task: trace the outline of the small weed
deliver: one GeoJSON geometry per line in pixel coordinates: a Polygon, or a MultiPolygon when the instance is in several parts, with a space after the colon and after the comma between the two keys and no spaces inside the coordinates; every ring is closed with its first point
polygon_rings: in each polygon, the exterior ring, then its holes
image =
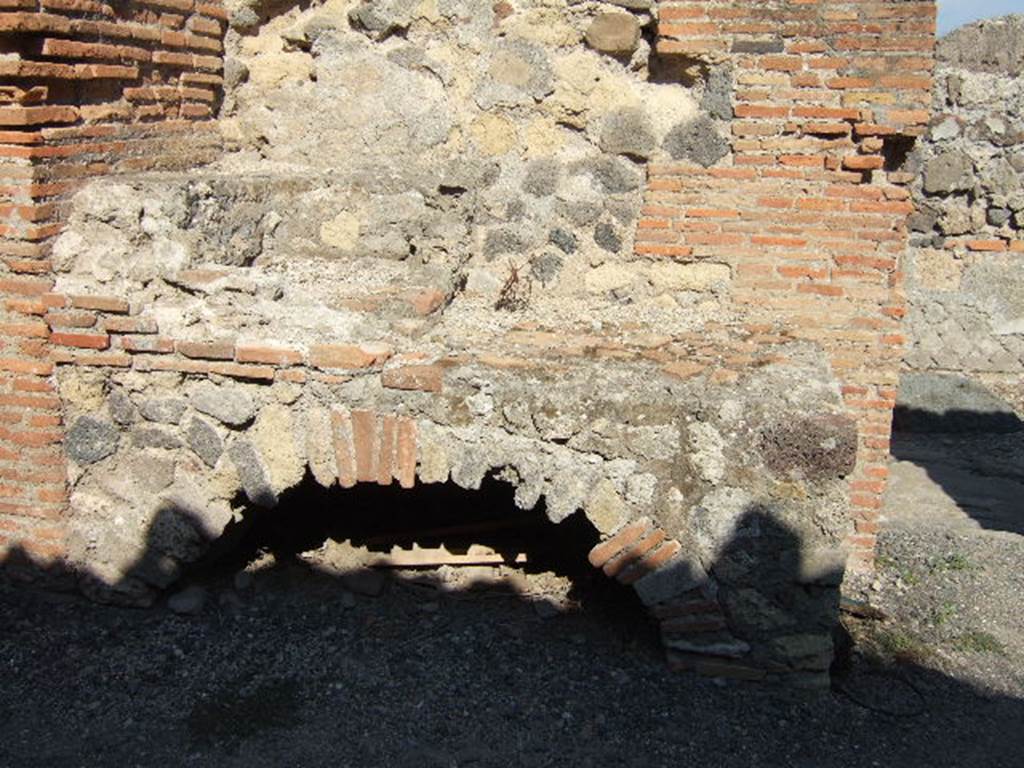
{"type": "Polygon", "coordinates": [[[1005,655],[1006,650],[1003,643],[990,633],[982,631],[971,631],[958,637],[954,642],[954,647],[958,650],[969,653],[985,653],[997,655],[1005,655]]]}
{"type": "Polygon", "coordinates": [[[909,586],[917,586],[921,581],[921,577],[918,572],[908,566],[900,569],[899,575],[900,579],[909,586]]]}
{"type": "Polygon", "coordinates": [[[955,604],[946,601],[942,606],[937,607],[932,610],[931,622],[934,626],[939,627],[944,625],[956,616],[957,610],[955,604]]]}
{"type": "Polygon", "coordinates": [[[922,640],[899,629],[880,631],[876,636],[877,646],[882,653],[902,662],[919,664],[928,659],[933,653],[932,649],[922,640]]]}
{"type": "Polygon", "coordinates": [[[876,567],[880,570],[896,570],[898,563],[895,558],[885,554],[879,554],[876,559],[876,567]]]}
{"type": "Polygon", "coordinates": [[[970,561],[968,557],[962,553],[954,552],[947,555],[941,558],[934,558],[929,561],[929,568],[933,573],[956,572],[963,572],[974,570],[974,566],[970,561]]]}
{"type": "Polygon", "coordinates": [[[519,269],[510,259],[509,264],[509,274],[502,287],[495,305],[495,309],[513,312],[523,310],[528,306],[532,290],[532,283],[528,277],[521,277],[519,269]]]}

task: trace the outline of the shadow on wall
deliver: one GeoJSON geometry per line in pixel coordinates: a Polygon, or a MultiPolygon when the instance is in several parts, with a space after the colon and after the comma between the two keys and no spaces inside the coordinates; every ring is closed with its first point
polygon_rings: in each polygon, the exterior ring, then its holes
{"type": "Polygon", "coordinates": [[[894,416],[891,452],[895,459],[918,465],[964,513],[985,529],[1007,531],[1024,535],[1024,422],[1010,406],[976,381],[960,376],[933,374],[904,374],[894,416]]]}
{"type": "MultiPolygon", "coordinates": [[[[251,507],[215,541],[204,540],[202,523],[189,509],[161,508],[150,527],[146,549],[118,583],[108,584],[92,573],[49,573],[100,601],[148,606],[162,589],[192,584],[231,591],[234,576],[258,560],[270,571],[297,570],[337,582],[337,589],[363,593],[382,590],[390,580],[380,575],[381,558],[442,552],[469,567],[454,583],[429,572],[438,562],[427,558],[420,573],[400,562],[403,574],[394,581],[413,580],[442,594],[484,588],[532,604],[538,613],[578,610],[595,613],[625,634],[653,639],[657,628],[674,667],[761,680],[767,668],[795,685],[821,689],[832,661],[843,563],[807,550],[800,537],[765,507],[750,505],[731,520],[722,520],[720,534],[708,533],[718,554],[706,575],[683,558],[638,580],[635,591],[610,577],[624,570],[614,558],[598,570],[587,559],[601,536],[581,511],[555,525],[547,520],[542,503],[530,513],[515,508],[512,486],[489,478],[478,491],[463,490],[453,484],[425,485],[409,490],[365,484],[349,490],[324,489],[308,474],[306,480],[283,495],[278,506],[270,510],[251,507]],[[487,571],[498,563],[511,564],[524,574],[554,574],[573,585],[550,606],[536,604],[549,599],[524,578],[496,578],[487,571]],[[193,565],[182,571],[168,552],[193,552],[193,565]]],[[[12,566],[29,566],[22,551],[7,558],[12,566]]]]}

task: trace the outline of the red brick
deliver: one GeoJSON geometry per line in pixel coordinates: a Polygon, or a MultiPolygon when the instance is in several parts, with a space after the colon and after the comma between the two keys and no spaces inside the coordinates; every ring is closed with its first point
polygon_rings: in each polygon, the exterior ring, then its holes
{"type": "Polygon", "coordinates": [[[381,380],[384,387],[393,389],[421,391],[438,393],[443,389],[443,368],[438,365],[406,365],[383,370],[381,380]]]}
{"type": "Polygon", "coordinates": [[[48,337],[50,330],[48,326],[44,323],[22,322],[24,323],[8,323],[0,324],[0,338],[7,337],[7,338],[20,337],[44,338],[48,337]]]}
{"type": "Polygon", "coordinates": [[[116,316],[104,318],[103,326],[106,333],[131,334],[154,334],[158,333],[158,328],[156,320],[148,317],[134,316],[116,316]]]}
{"type": "Polygon", "coordinates": [[[985,252],[1002,252],[1008,250],[1008,244],[1006,240],[994,239],[983,240],[979,239],[977,240],[970,240],[966,242],[966,246],[969,250],[985,252]]]}
{"type": "Polygon", "coordinates": [[[11,294],[23,296],[41,296],[49,292],[53,284],[51,280],[47,279],[29,278],[0,278],[0,293],[11,294]]]}
{"type": "Polygon", "coordinates": [[[869,155],[856,155],[843,158],[843,167],[852,170],[874,170],[881,169],[884,165],[884,160],[881,156],[869,155]]]}
{"type": "Polygon", "coordinates": [[[0,126],[23,126],[62,123],[75,123],[78,119],[78,111],[75,107],[59,106],[13,106],[9,107],[0,107],[0,126]]]}
{"type": "Polygon", "coordinates": [[[59,430],[48,430],[44,429],[22,430],[15,431],[0,427],[0,440],[6,440],[13,444],[29,447],[36,447],[49,445],[61,442],[63,438],[63,432],[59,430]]]}
{"type": "Polygon", "coordinates": [[[620,554],[604,565],[602,569],[607,576],[615,577],[628,567],[638,563],[643,557],[663,542],[667,538],[663,530],[657,528],[639,541],[623,550],[620,554]]]}
{"type": "Polygon", "coordinates": [[[747,664],[719,657],[708,656],[670,651],[667,655],[667,659],[670,669],[677,671],[691,671],[703,676],[713,678],[726,678],[754,682],[764,680],[767,675],[766,670],[747,664]]]}
{"type": "Polygon", "coordinates": [[[646,573],[656,570],[667,563],[675,557],[682,549],[681,545],[676,540],[670,540],[665,542],[656,550],[645,558],[643,562],[644,569],[624,574],[620,581],[627,584],[633,583],[637,577],[638,578],[646,573]]]}
{"type": "Polygon", "coordinates": [[[676,638],[697,634],[719,631],[727,628],[727,624],[723,616],[711,614],[694,615],[669,619],[661,622],[661,632],[663,637],[676,638]]]}
{"type": "Polygon", "coordinates": [[[236,351],[236,361],[246,363],[264,363],[272,365],[285,366],[295,365],[302,362],[302,354],[296,350],[287,348],[267,346],[239,346],[236,351]]]}
{"type": "Polygon", "coordinates": [[[712,613],[720,613],[721,609],[717,602],[706,599],[695,590],[694,594],[688,595],[689,599],[677,599],[654,606],[650,609],[650,613],[653,618],[661,620],[687,616],[712,613]]]}
{"type": "Polygon", "coordinates": [[[45,319],[50,328],[90,328],[95,326],[97,321],[97,315],[93,312],[81,310],[69,310],[65,311],[57,310],[52,310],[45,315],[45,319]]]}
{"type": "Polygon", "coordinates": [[[48,395],[0,395],[0,406],[15,406],[20,408],[44,410],[59,410],[62,404],[59,397],[48,395]]]}
{"type": "Polygon", "coordinates": [[[48,362],[43,362],[28,360],[24,360],[9,358],[0,358],[0,371],[7,371],[19,373],[42,375],[50,375],[53,370],[53,365],[48,362]]]}
{"type": "Polygon", "coordinates": [[[380,420],[379,442],[377,455],[376,482],[380,485],[386,486],[391,484],[393,480],[393,469],[395,465],[397,430],[396,418],[391,415],[384,415],[380,420]]]}
{"type": "Polygon", "coordinates": [[[645,517],[627,525],[609,539],[595,546],[587,556],[592,566],[600,568],[625,549],[641,539],[651,528],[650,523],[645,517]]]}
{"type": "Polygon", "coordinates": [[[130,310],[129,304],[126,300],[115,297],[95,296],[70,296],[71,306],[77,309],[83,309],[120,314],[127,314],[130,310]]]}
{"type": "Polygon", "coordinates": [[[259,381],[273,381],[275,377],[275,369],[269,366],[259,365],[217,362],[209,363],[209,371],[215,374],[237,379],[259,381]]]}
{"type": "Polygon", "coordinates": [[[229,17],[227,12],[219,3],[196,3],[195,8],[196,12],[204,16],[226,22],[229,17]]]}
{"type": "Polygon", "coordinates": [[[402,488],[412,488],[415,484],[416,458],[416,422],[408,418],[399,418],[398,423],[395,476],[402,488]]]}
{"type": "Polygon", "coordinates": [[[837,297],[843,296],[845,292],[843,288],[839,286],[824,284],[801,284],[796,287],[798,292],[814,294],[822,296],[837,297]]]}
{"type": "Polygon", "coordinates": [[[356,479],[360,482],[375,482],[377,478],[376,466],[377,448],[377,417],[373,412],[364,410],[355,410],[351,412],[352,440],[356,469],[356,479]]]}
{"type": "Polygon", "coordinates": [[[391,356],[391,350],[383,347],[374,347],[351,345],[315,345],[310,348],[309,357],[310,364],[315,367],[326,370],[336,369],[341,370],[355,370],[368,368],[381,365],[391,356]]]}
{"type": "Polygon", "coordinates": [[[342,488],[351,488],[357,483],[357,475],[353,442],[352,420],[348,411],[332,411],[332,427],[334,442],[334,447],[339,483],[342,488]]]}
{"type": "Polygon", "coordinates": [[[173,354],[175,347],[174,339],[152,335],[142,335],[138,336],[130,335],[120,337],[119,341],[121,348],[129,352],[133,352],[155,354],[173,354]]]}
{"type": "Polygon", "coordinates": [[[235,356],[235,346],[234,341],[216,341],[210,342],[178,341],[175,346],[178,353],[186,357],[194,359],[219,360],[233,360],[235,356]]]}

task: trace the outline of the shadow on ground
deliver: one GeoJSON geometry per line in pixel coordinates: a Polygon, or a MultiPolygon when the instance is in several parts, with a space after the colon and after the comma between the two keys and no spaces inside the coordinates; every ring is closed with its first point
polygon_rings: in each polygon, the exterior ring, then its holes
{"type": "Polygon", "coordinates": [[[904,508],[909,511],[908,519],[918,522],[915,508],[931,516],[932,521],[958,527],[955,518],[961,513],[983,529],[1024,534],[1024,423],[1009,406],[976,382],[958,377],[918,376],[909,378],[907,402],[899,402],[894,414],[891,452],[895,461],[888,506],[894,506],[898,517],[904,508]],[[907,464],[920,468],[945,497],[937,494],[907,464]],[[958,401],[975,403],[978,408],[958,407],[958,401]],[[930,398],[936,402],[930,407],[922,407],[930,398]]]}
{"type": "MultiPolygon", "coordinates": [[[[511,552],[525,543],[537,556],[538,568],[553,568],[574,580],[568,598],[553,610],[538,610],[539,597],[513,583],[469,583],[454,591],[428,578],[386,578],[375,596],[353,593],[347,571],[310,563],[297,555],[336,526],[337,514],[321,509],[301,526],[278,517],[263,531],[240,531],[220,560],[188,574],[206,590],[206,604],[187,616],[160,607],[144,611],[92,604],[75,595],[0,582],[0,766],[96,765],[271,766],[572,766],[709,764],[719,766],[779,765],[803,767],[897,765],[1017,767],[1024,749],[1024,701],[984,691],[912,660],[885,658],[847,646],[835,671],[833,691],[816,699],[749,683],[725,683],[667,671],[655,636],[632,595],[614,591],[610,580],[586,581],[566,559],[545,560],[543,540],[493,542],[511,552]],[[261,555],[272,564],[239,585],[232,553],[244,560],[261,555]]],[[[751,511],[726,550],[748,552],[764,530],[784,536],[762,513],[751,511]]],[[[597,535],[580,528],[571,561],[580,559],[597,535]]],[[[181,518],[154,524],[160,535],[183,530],[181,518]]],[[[759,581],[756,566],[736,578],[740,585],[759,581]]],[[[353,538],[374,539],[374,533],[356,529],[353,538]]],[[[545,533],[554,542],[558,527],[547,525],[545,533]]]]}

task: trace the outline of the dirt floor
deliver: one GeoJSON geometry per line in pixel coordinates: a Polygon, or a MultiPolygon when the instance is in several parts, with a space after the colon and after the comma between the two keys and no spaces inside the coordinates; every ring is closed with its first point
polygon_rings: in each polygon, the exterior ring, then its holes
{"type": "Polygon", "coordinates": [[[719,682],[665,671],[654,634],[630,601],[596,586],[566,594],[564,581],[546,575],[493,582],[496,570],[478,570],[470,580],[441,572],[428,579],[397,578],[352,582],[316,562],[262,563],[245,577],[211,576],[199,589],[177,597],[177,614],[165,604],[147,611],[98,606],[75,597],[0,582],[0,765],[5,766],[499,766],[845,766],[1024,766],[1024,514],[1021,493],[1007,492],[1003,481],[1024,485],[1019,439],[988,455],[1010,457],[978,468],[978,450],[964,437],[932,437],[898,446],[879,571],[863,592],[889,619],[844,618],[856,644],[835,673],[833,693],[811,700],[748,684],[719,682]],[[961,488],[973,476],[973,496],[961,488]]]}

